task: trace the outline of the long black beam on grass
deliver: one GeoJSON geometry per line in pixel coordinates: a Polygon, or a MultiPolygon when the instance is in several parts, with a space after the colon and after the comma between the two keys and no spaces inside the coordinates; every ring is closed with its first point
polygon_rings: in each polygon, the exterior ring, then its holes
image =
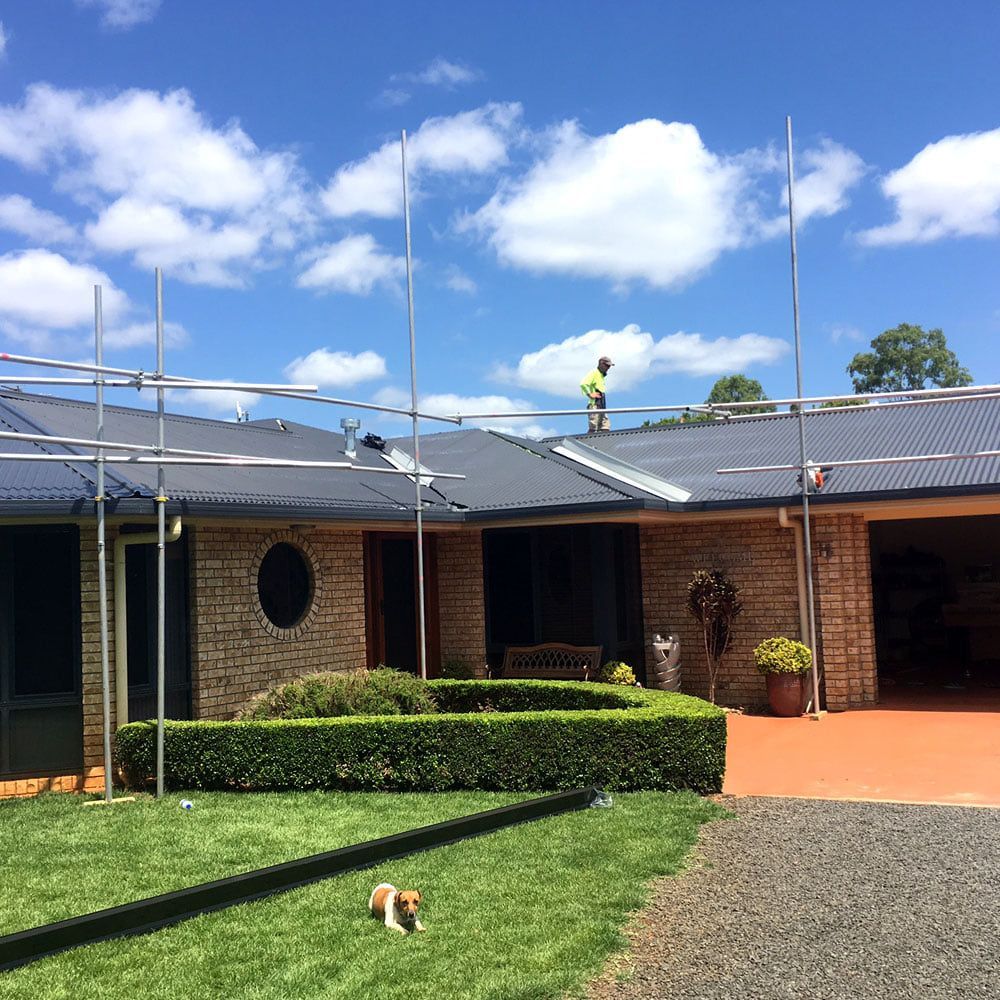
{"type": "Polygon", "coordinates": [[[529,821],[587,807],[600,797],[597,788],[589,787],[541,797],[272,866],[0,937],[0,970],[10,970],[64,950],[115,938],[146,933],[202,914],[258,900],[335,876],[529,821]]]}

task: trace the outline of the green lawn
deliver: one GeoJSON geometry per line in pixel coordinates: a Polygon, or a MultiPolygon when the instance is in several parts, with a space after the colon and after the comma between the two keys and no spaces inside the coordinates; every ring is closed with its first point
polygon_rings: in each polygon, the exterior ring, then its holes
{"type": "MultiPolygon", "coordinates": [[[[266,900],[201,917],[150,935],[77,949],[0,975],[0,997],[51,998],[118,997],[382,999],[388,995],[441,1000],[557,997],[579,990],[618,945],[627,914],[642,904],[648,879],[678,870],[702,823],[723,811],[690,793],[636,793],[617,796],[613,809],[591,809],[535,822],[336,878],[266,900]],[[426,893],[420,915],[429,932],[402,939],[368,918],[366,903],[372,886],[382,880],[426,893]]],[[[186,813],[177,806],[182,794],[110,807],[83,808],[78,799],[63,795],[0,804],[0,876],[4,887],[0,934],[516,801],[525,795],[470,793],[389,795],[356,793],[190,794],[196,808],[186,813]]]]}

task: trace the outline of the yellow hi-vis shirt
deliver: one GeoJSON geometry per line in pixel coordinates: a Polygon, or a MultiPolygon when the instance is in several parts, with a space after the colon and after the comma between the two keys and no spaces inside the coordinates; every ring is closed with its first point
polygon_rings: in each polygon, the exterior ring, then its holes
{"type": "Polygon", "coordinates": [[[587,374],[581,384],[581,389],[583,393],[588,399],[588,403],[592,404],[595,402],[590,397],[591,393],[595,392],[606,393],[606,388],[605,377],[598,367],[587,374]]]}

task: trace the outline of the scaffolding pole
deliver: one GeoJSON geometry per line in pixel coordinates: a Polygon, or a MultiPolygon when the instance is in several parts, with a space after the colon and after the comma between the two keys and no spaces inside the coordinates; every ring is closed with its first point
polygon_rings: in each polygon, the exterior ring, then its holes
{"type": "MultiPolygon", "coordinates": [[[[104,779],[104,802],[111,803],[113,798],[112,775],[109,642],[108,637],[108,614],[106,560],[105,473],[105,460],[103,448],[98,448],[96,459],[96,489],[95,504],[97,519],[97,547],[100,636],[104,779]]],[[[100,285],[94,285],[95,326],[95,361],[97,366],[103,365],[103,328],[102,289],[100,285]]],[[[103,377],[99,375],[95,378],[96,412],[96,438],[99,443],[104,439],[103,377]]]]}
{"type": "Polygon", "coordinates": [[[418,664],[420,677],[426,679],[427,675],[426,652],[426,613],[425,606],[422,501],[422,481],[419,448],[419,417],[417,409],[417,379],[411,245],[411,234],[406,153],[406,129],[401,131],[401,157],[407,287],[411,386],[411,408],[416,512],[416,530],[419,638],[419,659],[418,664]]]}
{"type": "MultiPolygon", "coordinates": [[[[157,455],[161,460],[157,465],[157,641],[157,678],[156,690],[157,712],[156,751],[156,799],[162,798],[164,793],[164,737],[165,703],[165,507],[167,503],[164,465],[162,461],[165,441],[164,388],[157,388],[157,455]]],[[[156,318],[156,378],[161,379],[163,375],[164,361],[163,295],[161,270],[158,266],[155,270],[156,318]]]]}
{"type": "MultiPolygon", "coordinates": [[[[804,407],[800,404],[797,408],[803,517],[803,532],[807,597],[809,638],[813,660],[812,679],[812,696],[806,709],[818,717],[820,710],[819,675],[821,671],[820,654],[817,646],[813,578],[811,532],[809,505],[809,486],[806,451],[804,407]]],[[[790,116],[786,116],[786,142],[789,222],[796,374],[796,392],[798,397],[802,397],[802,372],[796,233],[794,207],[794,174],[792,144],[792,124],[790,116]]]]}

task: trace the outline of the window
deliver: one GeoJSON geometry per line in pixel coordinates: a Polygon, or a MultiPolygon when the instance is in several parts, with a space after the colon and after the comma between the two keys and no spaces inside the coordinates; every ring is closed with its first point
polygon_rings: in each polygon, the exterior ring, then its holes
{"type": "Polygon", "coordinates": [[[301,622],[309,609],[313,591],[312,574],[305,556],[298,548],[287,542],[277,542],[267,551],[260,563],[257,580],[258,594],[262,610],[267,619],[278,628],[292,628],[301,622]]]}

